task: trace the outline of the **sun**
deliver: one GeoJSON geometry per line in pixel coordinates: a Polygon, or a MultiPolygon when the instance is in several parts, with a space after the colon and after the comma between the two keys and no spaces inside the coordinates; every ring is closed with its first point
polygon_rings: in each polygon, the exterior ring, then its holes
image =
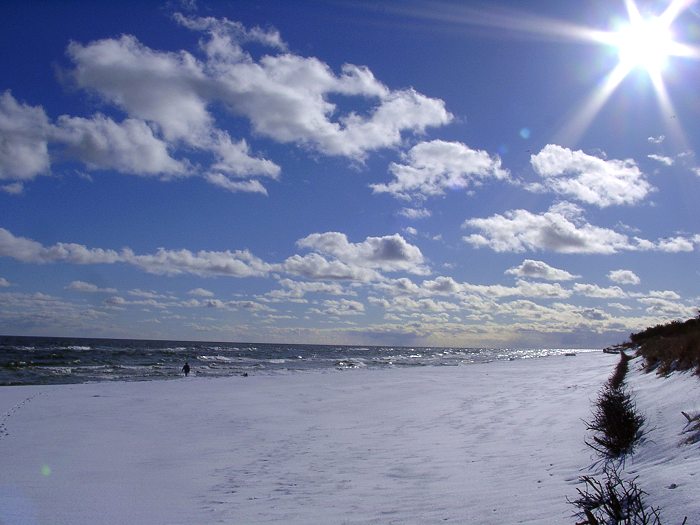
{"type": "Polygon", "coordinates": [[[625,79],[635,71],[645,72],[653,87],[661,112],[665,118],[671,136],[680,144],[686,145],[687,141],[677,119],[673,117],[676,113],[669,93],[665,85],[664,77],[673,64],[671,63],[674,58],[700,59],[700,49],[692,45],[677,40],[672,27],[680,15],[691,7],[698,0],[671,0],[663,12],[650,16],[642,15],[634,0],[624,0],[627,14],[624,25],[615,27],[613,31],[604,31],[592,30],[588,33],[584,31],[578,33],[593,42],[607,47],[616,53],[618,60],[616,65],[602,78],[597,86],[579,106],[559,133],[559,140],[571,142],[576,142],[603,108],[611,96],[622,84],[625,79]]]}
{"type": "Polygon", "coordinates": [[[630,71],[636,68],[644,69],[651,74],[659,73],[666,65],[669,57],[674,54],[674,42],[673,35],[669,27],[658,17],[648,19],[634,18],[628,24],[613,35],[613,44],[616,49],[621,66],[630,71]]]}

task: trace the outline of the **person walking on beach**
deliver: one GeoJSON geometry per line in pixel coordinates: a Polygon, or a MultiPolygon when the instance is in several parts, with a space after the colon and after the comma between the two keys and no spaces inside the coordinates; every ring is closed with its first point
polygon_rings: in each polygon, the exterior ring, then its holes
{"type": "Polygon", "coordinates": [[[182,371],[186,377],[187,377],[190,371],[190,367],[187,361],[182,368],[182,371]]]}

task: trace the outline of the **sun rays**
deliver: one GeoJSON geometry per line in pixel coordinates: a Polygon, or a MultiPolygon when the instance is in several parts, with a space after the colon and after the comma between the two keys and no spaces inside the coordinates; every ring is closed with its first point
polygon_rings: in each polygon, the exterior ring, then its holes
{"type": "Polygon", "coordinates": [[[700,48],[681,41],[683,28],[674,28],[678,18],[699,0],[672,0],[662,12],[653,14],[642,13],[635,0],[624,0],[627,17],[609,31],[548,17],[503,8],[479,9],[448,4],[410,4],[392,9],[396,13],[413,18],[473,28],[477,31],[496,29],[503,35],[518,38],[558,42],[565,41],[596,45],[613,51],[617,56],[617,62],[573,112],[554,138],[562,143],[575,146],[603,109],[610,98],[630,74],[642,72],[648,75],[670,136],[683,145],[687,143],[664,81],[664,73],[673,66],[671,58],[700,59],[700,48]]]}
{"type": "Polygon", "coordinates": [[[646,17],[642,15],[634,0],[625,0],[628,20],[614,31],[596,34],[594,41],[613,48],[618,55],[618,63],[603,79],[561,131],[558,138],[562,142],[575,144],[585,132],[611,96],[629,74],[636,70],[641,70],[647,73],[651,82],[666,125],[671,137],[682,146],[686,146],[687,142],[664,82],[663,73],[672,57],[700,58],[700,49],[675,40],[672,26],[678,16],[693,4],[696,0],[673,0],[660,15],[646,17]]]}

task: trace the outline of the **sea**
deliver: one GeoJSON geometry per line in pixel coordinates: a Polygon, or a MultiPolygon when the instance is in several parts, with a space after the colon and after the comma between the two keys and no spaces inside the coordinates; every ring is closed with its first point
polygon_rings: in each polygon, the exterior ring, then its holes
{"type": "Polygon", "coordinates": [[[89,382],[163,380],[182,377],[182,367],[186,361],[191,367],[190,376],[205,377],[263,374],[284,374],[311,371],[340,371],[364,368],[370,369],[433,366],[459,366],[501,360],[528,359],[595,351],[601,349],[521,348],[466,348],[276,344],[111,339],[0,336],[0,386],[23,385],[85,383],[89,382]]]}

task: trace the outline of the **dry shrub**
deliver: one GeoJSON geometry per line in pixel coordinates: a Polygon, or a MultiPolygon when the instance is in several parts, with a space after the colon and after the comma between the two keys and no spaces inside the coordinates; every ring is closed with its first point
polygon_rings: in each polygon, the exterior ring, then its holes
{"type": "Polygon", "coordinates": [[[609,524],[622,525],[661,525],[659,509],[645,505],[643,497],[647,494],[636,485],[636,478],[628,481],[622,479],[616,469],[612,466],[604,471],[604,480],[601,481],[591,476],[584,476],[580,478],[584,485],[584,489],[577,489],[580,498],[569,502],[580,510],[575,515],[586,520],[577,522],[577,525],[605,525],[609,524]]]}
{"type": "Polygon", "coordinates": [[[635,404],[631,396],[622,388],[613,388],[607,383],[599,395],[592,420],[587,423],[588,430],[594,431],[593,443],[587,442],[589,446],[598,452],[604,459],[611,460],[621,458],[625,455],[633,452],[635,444],[641,437],[645,418],[637,412],[635,404]]]}
{"type": "Polygon", "coordinates": [[[659,374],[666,375],[675,371],[693,370],[696,374],[700,372],[700,316],[682,322],[676,321],[663,325],[655,326],[630,336],[630,342],[625,344],[628,347],[637,347],[637,354],[644,358],[644,366],[647,371],[657,370],[659,374]]]}

